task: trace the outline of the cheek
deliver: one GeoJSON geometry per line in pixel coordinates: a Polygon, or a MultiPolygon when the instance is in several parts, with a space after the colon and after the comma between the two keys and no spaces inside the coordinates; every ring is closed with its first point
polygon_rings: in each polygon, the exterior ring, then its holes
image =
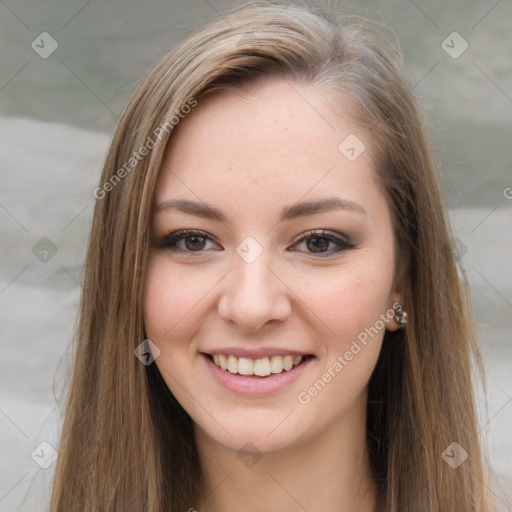
{"type": "Polygon", "coordinates": [[[175,266],[169,265],[164,254],[151,255],[148,263],[143,295],[143,314],[146,333],[149,338],[153,337],[156,342],[164,343],[172,337],[173,343],[179,343],[185,336],[189,336],[198,326],[197,317],[208,298],[208,292],[213,289],[217,280],[212,275],[203,275],[193,268],[177,271],[175,266]]]}
{"type": "Polygon", "coordinates": [[[312,311],[313,336],[320,351],[320,360],[315,375],[298,397],[300,404],[312,403],[314,408],[321,414],[326,410],[330,410],[333,416],[341,415],[357,404],[361,405],[364,401],[363,393],[374,369],[380,353],[385,327],[382,317],[389,313],[387,306],[391,278],[385,273],[380,275],[371,272],[366,268],[359,268],[355,266],[345,271],[340,269],[321,280],[315,281],[319,286],[305,286],[305,306],[312,311]]]}
{"type": "Polygon", "coordinates": [[[387,306],[391,283],[391,276],[389,272],[379,272],[378,269],[355,265],[348,268],[337,268],[320,276],[313,282],[309,280],[303,284],[303,289],[300,294],[303,298],[304,304],[313,314],[317,328],[339,348],[351,342],[361,332],[374,325],[381,315],[386,313],[387,306]]]}
{"type": "Polygon", "coordinates": [[[190,371],[190,366],[193,362],[198,348],[195,339],[195,332],[201,328],[201,318],[207,305],[208,293],[214,286],[216,281],[212,276],[202,275],[191,265],[191,270],[181,268],[178,272],[176,265],[170,265],[165,254],[151,255],[148,263],[143,294],[143,316],[146,336],[161,350],[155,362],[168,387],[180,403],[188,408],[194,405],[190,401],[190,394],[183,389],[193,390],[196,384],[190,377],[195,373],[190,371]]]}

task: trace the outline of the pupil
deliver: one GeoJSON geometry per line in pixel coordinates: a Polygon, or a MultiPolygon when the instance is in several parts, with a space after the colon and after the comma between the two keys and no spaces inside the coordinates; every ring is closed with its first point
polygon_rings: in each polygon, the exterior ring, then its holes
{"type": "Polygon", "coordinates": [[[204,246],[204,238],[199,236],[191,236],[186,239],[186,245],[187,249],[191,250],[196,249],[202,249],[204,246]],[[189,243],[190,240],[194,240],[196,242],[189,243]]]}
{"type": "MultiPolygon", "coordinates": [[[[310,250],[312,247],[318,249],[327,249],[328,244],[329,242],[327,239],[323,238],[313,238],[308,241],[308,247],[310,250]],[[314,242],[311,247],[309,244],[309,242],[314,242]],[[320,243],[317,242],[320,241],[320,243]]],[[[320,251],[312,250],[314,251],[312,252],[322,252],[320,251]]]]}

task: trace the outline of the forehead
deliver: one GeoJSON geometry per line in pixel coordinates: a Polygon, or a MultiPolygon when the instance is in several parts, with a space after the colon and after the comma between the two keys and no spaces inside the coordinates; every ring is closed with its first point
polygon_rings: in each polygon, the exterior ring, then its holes
{"type": "Polygon", "coordinates": [[[324,91],[281,80],[238,91],[225,91],[199,104],[177,127],[169,144],[159,178],[155,195],[156,203],[178,196],[229,203],[238,207],[249,206],[249,199],[277,206],[294,200],[339,194],[351,200],[369,202],[378,192],[368,148],[370,143],[367,136],[347,118],[334,113],[324,91]]]}

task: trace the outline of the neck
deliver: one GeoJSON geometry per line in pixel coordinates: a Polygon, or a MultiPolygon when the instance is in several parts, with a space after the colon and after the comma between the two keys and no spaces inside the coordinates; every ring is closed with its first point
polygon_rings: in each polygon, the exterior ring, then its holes
{"type": "Polygon", "coordinates": [[[196,442],[201,461],[205,485],[204,493],[197,507],[198,512],[211,512],[237,510],[248,512],[304,511],[345,512],[356,510],[360,512],[375,512],[377,508],[377,486],[372,478],[366,441],[365,419],[359,416],[359,425],[347,425],[347,419],[335,422],[327,432],[271,453],[264,453],[258,461],[248,459],[243,463],[236,451],[219,444],[196,426],[196,442]]]}

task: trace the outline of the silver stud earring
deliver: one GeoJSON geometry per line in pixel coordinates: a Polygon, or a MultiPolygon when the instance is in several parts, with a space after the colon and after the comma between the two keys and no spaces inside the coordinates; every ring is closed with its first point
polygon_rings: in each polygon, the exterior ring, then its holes
{"type": "Polygon", "coordinates": [[[399,325],[400,323],[400,325],[402,329],[406,327],[407,321],[407,312],[402,309],[404,308],[401,305],[397,306],[395,310],[395,314],[394,318],[399,325]]]}

